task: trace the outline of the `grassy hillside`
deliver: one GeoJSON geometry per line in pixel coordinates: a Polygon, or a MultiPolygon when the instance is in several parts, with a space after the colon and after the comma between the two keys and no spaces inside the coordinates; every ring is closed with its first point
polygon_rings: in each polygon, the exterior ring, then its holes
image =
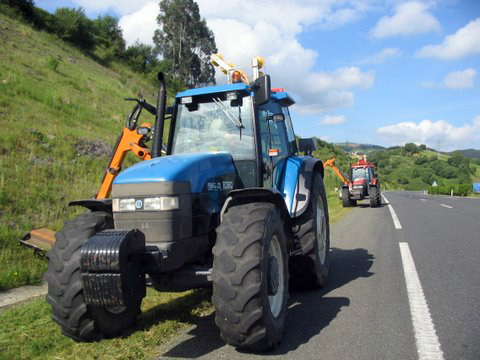
{"type": "MultiPolygon", "coordinates": [[[[90,197],[97,191],[110,151],[132,105],[124,101],[123,97],[143,95],[147,100],[154,101],[154,90],[148,82],[121,65],[113,64],[107,69],[53,35],[36,31],[30,27],[0,14],[0,136],[0,253],[0,290],[14,286],[39,282],[47,263],[33,256],[32,251],[18,246],[18,239],[32,228],[46,226],[59,229],[65,219],[72,216],[75,210],[66,205],[72,200],[90,197]]],[[[150,116],[144,116],[143,121],[152,120],[150,116]]]]}

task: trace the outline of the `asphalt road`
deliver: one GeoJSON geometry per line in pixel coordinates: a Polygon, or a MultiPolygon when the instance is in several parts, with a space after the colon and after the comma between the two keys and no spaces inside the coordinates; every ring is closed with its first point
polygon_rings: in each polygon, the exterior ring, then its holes
{"type": "Polygon", "coordinates": [[[214,315],[202,318],[191,330],[175,339],[163,349],[161,359],[253,359],[262,357],[296,359],[480,359],[480,200],[429,196],[414,192],[385,192],[385,196],[398,220],[396,225],[392,217],[392,212],[384,200],[381,207],[372,209],[362,203],[332,228],[331,247],[331,272],[327,288],[317,291],[291,292],[284,341],[275,351],[260,355],[242,353],[224,344],[214,323],[214,315]]]}

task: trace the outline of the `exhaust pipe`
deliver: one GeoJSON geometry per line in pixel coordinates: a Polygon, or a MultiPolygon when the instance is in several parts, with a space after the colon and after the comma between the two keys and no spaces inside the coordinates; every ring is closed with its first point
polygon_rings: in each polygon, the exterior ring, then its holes
{"type": "Polygon", "coordinates": [[[159,157],[161,156],[162,142],[163,141],[164,123],[166,104],[166,83],[164,75],[162,72],[158,72],[159,87],[157,100],[154,132],[153,136],[152,153],[152,158],[159,157]]]}

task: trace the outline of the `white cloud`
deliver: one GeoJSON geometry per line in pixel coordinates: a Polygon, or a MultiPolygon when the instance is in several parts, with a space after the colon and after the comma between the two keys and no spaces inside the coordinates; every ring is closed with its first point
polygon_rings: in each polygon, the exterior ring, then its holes
{"type": "Polygon", "coordinates": [[[447,74],[443,81],[443,85],[448,88],[455,89],[459,89],[470,88],[474,86],[474,81],[476,74],[476,70],[471,68],[466,69],[461,71],[455,71],[447,74]]]}
{"type": "MultiPolygon", "coordinates": [[[[245,0],[241,2],[234,0],[225,0],[221,2],[206,0],[198,0],[201,16],[205,18],[209,27],[214,33],[217,46],[225,58],[250,74],[249,66],[252,58],[256,56],[262,56],[266,59],[265,71],[272,76],[272,86],[285,88],[297,100],[296,111],[311,114],[343,107],[348,107],[354,104],[354,88],[370,88],[374,81],[374,73],[363,71],[357,67],[344,67],[327,72],[313,71],[318,54],[314,50],[303,47],[297,37],[310,26],[335,27],[354,20],[370,9],[370,3],[375,0],[345,0],[340,3],[334,0],[319,1],[315,0],[292,1],[286,0],[265,0],[260,2],[253,0],[245,0]]],[[[154,31],[158,26],[155,19],[158,13],[158,3],[151,1],[134,13],[123,17],[120,22],[127,42],[131,45],[137,38],[149,44],[154,31]]],[[[225,80],[224,75],[217,71],[217,81],[222,84],[225,80]]]]}
{"type": "Polygon", "coordinates": [[[338,125],[346,123],[346,119],[345,115],[326,115],[320,122],[320,124],[329,126],[334,125],[338,125]]]}
{"type": "Polygon", "coordinates": [[[450,60],[463,58],[470,55],[480,54],[480,18],[477,18],[458,30],[456,33],[447,36],[441,44],[435,45],[427,45],[420,49],[416,54],[421,57],[430,57],[450,60]]]}
{"type": "Polygon", "coordinates": [[[387,59],[400,56],[403,53],[397,48],[385,48],[380,51],[370,56],[368,56],[358,62],[360,64],[380,64],[386,61],[387,59]]]}
{"type": "Polygon", "coordinates": [[[408,1],[410,2],[401,3],[396,7],[394,15],[382,17],[376,25],[371,31],[371,35],[376,38],[382,38],[390,36],[400,35],[405,36],[434,31],[438,31],[440,29],[440,25],[437,19],[427,11],[430,7],[428,4],[416,1],[408,1]]]}
{"type": "Polygon", "coordinates": [[[146,44],[153,45],[153,31],[158,27],[156,19],[159,11],[158,3],[154,2],[148,2],[143,7],[129,15],[125,15],[120,19],[119,24],[123,31],[124,38],[128,46],[132,45],[136,41],[146,44]]]}
{"type": "Polygon", "coordinates": [[[480,141],[480,115],[476,115],[473,119],[471,124],[465,124],[459,127],[451,124],[443,120],[434,121],[430,120],[423,120],[419,123],[409,122],[403,122],[393,125],[382,127],[377,129],[377,133],[381,136],[389,140],[395,144],[400,145],[410,141],[418,144],[422,143],[434,147],[439,143],[446,148],[452,149],[455,148],[464,148],[466,144],[472,143],[480,141]]]}
{"type": "Polygon", "coordinates": [[[427,81],[421,83],[421,86],[427,88],[445,88],[459,90],[461,89],[472,88],[474,85],[476,73],[476,70],[472,68],[466,68],[468,69],[458,71],[454,71],[447,74],[441,82],[427,81]]]}

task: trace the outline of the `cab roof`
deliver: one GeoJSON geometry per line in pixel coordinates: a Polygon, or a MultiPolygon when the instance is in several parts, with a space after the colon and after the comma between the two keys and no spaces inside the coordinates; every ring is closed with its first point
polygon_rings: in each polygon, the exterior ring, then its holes
{"type": "MultiPolygon", "coordinates": [[[[229,84],[199,88],[190,89],[180,92],[176,94],[176,98],[180,98],[188,96],[193,96],[209,94],[225,92],[234,91],[243,91],[250,94],[251,88],[249,85],[242,83],[237,83],[235,84],[229,84]]],[[[287,106],[292,106],[295,102],[285,91],[275,91],[278,89],[274,89],[271,93],[271,97],[287,106]]]]}

